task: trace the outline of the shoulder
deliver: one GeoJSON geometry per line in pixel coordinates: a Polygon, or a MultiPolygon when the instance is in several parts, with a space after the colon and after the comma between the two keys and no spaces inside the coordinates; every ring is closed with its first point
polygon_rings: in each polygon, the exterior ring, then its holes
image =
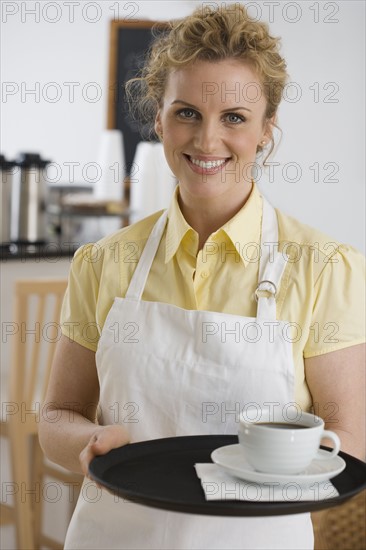
{"type": "Polygon", "coordinates": [[[279,237],[281,242],[286,243],[292,243],[305,249],[307,248],[316,246],[321,253],[325,255],[329,253],[329,242],[339,247],[340,243],[328,235],[315,228],[300,221],[293,217],[288,215],[277,209],[276,210],[279,227],[279,237]]]}
{"type": "Polygon", "coordinates": [[[314,297],[334,295],[335,292],[344,298],[347,293],[348,300],[356,301],[363,296],[366,275],[365,270],[366,266],[365,257],[360,251],[347,244],[339,242],[328,235],[281,212],[276,210],[279,228],[279,246],[281,251],[289,257],[289,281],[298,286],[299,281],[311,292],[315,292],[314,297]]]}
{"type": "Polygon", "coordinates": [[[285,214],[280,211],[276,211],[279,227],[279,248],[289,259],[287,269],[284,275],[284,309],[286,308],[285,318],[298,323],[306,341],[304,343],[303,354],[305,358],[317,356],[361,343],[365,337],[365,316],[364,312],[365,294],[365,256],[352,246],[340,242],[326,234],[285,214]]]}
{"type": "Polygon", "coordinates": [[[331,266],[338,265],[338,271],[342,267],[343,271],[350,271],[358,270],[361,274],[365,274],[365,256],[358,250],[352,246],[338,241],[325,233],[290,216],[276,209],[279,228],[279,235],[280,247],[283,252],[287,254],[292,262],[303,262],[311,269],[315,280],[321,275],[326,266],[331,266]]]}

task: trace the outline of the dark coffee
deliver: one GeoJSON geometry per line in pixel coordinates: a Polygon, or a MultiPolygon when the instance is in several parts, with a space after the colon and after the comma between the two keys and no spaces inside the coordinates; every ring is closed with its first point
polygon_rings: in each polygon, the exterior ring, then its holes
{"type": "Polygon", "coordinates": [[[257,426],[260,426],[273,428],[282,429],[302,429],[312,427],[310,426],[303,425],[296,423],[291,423],[271,422],[259,422],[254,424],[257,426]]]}

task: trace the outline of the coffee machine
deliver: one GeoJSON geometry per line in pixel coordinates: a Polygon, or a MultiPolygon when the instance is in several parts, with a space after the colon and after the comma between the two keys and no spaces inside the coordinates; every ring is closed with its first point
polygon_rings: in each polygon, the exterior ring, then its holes
{"type": "Polygon", "coordinates": [[[13,175],[11,198],[11,211],[10,238],[13,243],[44,243],[47,239],[47,215],[48,187],[45,176],[45,168],[51,161],[42,159],[40,155],[35,153],[21,153],[15,161],[16,169],[13,175]]]}
{"type": "Polygon", "coordinates": [[[11,202],[13,186],[12,186],[14,171],[16,168],[16,162],[6,160],[5,155],[0,155],[0,182],[1,212],[0,235],[0,245],[7,244],[11,242],[11,202]]]}

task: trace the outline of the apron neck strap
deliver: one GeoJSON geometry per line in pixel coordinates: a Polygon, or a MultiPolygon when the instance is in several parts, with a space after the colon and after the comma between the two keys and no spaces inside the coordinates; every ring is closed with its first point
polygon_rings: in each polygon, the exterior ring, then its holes
{"type": "Polygon", "coordinates": [[[265,197],[262,197],[262,216],[261,239],[261,250],[259,268],[258,283],[264,279],[264,275],[265,269],[269,261],[273,261],[274,252],[278,250],[278,225],[275,210],[265,197]]]}
{"type": "Polygon", "coordinates": [[[168,211],[166,210],[157,221],[150,235],[144,248],[133,275],[125,297],[134,300],[141,300],[142,295],[153,261],[158,249],[166,224],[168,216],[168,211]]]}
{"type": "Polygon", "coordinates": [[[275,210],[266,199],[262,196],[263,204],[261,242],[261,252],[258,277],[258,284],[255,293],[255,298],[258,302],[257,311],[257,319],[266,319],[272,321],[276,321],[276,297],[288,258],[286,254],[279,252],[278,233],[278,224],[275,210]]]}

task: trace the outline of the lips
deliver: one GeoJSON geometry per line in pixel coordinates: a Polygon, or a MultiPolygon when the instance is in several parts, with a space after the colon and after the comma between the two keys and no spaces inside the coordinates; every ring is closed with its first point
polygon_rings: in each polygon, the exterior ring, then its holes
{"type": "Polygon", "coordinates": [[[224,163],[225,163],[225,159],[204,161],[190,157],[190,161],[194,164],[203,168],[212,168],[220,166],[224,163]]]}
{"type": "Polygon", "coordinates": [[[210,158],[199,156],[195,157],[185,154],[183,154],[192,170],[197,173],[206,174],[212,174],[216,173],[222,169],[226,165],[230,158],[208,157],[210,158]]]}

